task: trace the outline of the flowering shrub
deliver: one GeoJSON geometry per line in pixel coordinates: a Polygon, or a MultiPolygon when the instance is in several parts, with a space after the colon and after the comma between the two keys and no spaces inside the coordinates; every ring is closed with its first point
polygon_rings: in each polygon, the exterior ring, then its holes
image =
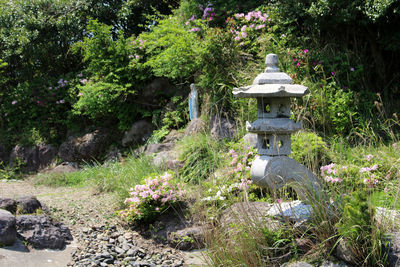
{"type": "Polygon", "coordinates": [[[136,187],[130,189],[130,197],[126,199],[124,203],[128,204],[128,208],[119,212],[119,215],[131,222],[145,221],[146,222],[154,220],[157,216],[172,206],[183,200],[183,197],[185,193],[180,184],[175,184],[171,181],[173,177],[172,173],[166,172],[164,174],[159,176],[153,175],[145,179],[145,184],[134,186],[136,187]]]}
{"type": "Polygon", "coordinates": [[[383,189],[387,192],[393,173],[397,169],[391,168],[387,169],[385,166],[385,162],[376,155],[368,154],[366,155],[360,155],[360,157],[351,164],[345,165],[340,165],[332,163],[321,167],[321,177],[326,181],[328,185],[333,185],[336,190],[343,193],[341,190],[347,190],[356,191],[361,188],[374,189],[375,192],[383,189]]]}
{"type": "MultiPolygon", "coordinates": [[[[213,202],[223,201],[228,199],[240,198],[241,196],[248,200],[251,190],[252,182],[250,178],[250,167],[255,155],[254,149],[244,147],[241,143],[231,145],[236,149],[231,149],[225,156],[228,167],[221,172],[215,172],[213,181],[205,183],[205,186],[209,188],[204,191],[202,201],[213,202]]],[[[250,194],[250,198],[255,197],[250,194]]]]}

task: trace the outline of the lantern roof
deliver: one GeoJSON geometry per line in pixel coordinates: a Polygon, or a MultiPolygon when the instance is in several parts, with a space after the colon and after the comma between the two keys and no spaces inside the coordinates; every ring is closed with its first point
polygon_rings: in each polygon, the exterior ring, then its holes
{"type": "Polygon", "coordinates": [[[255,79],[252,85],[233,89],[234,96],[243,98],[264,97],[301,97],[309,93],[309,91],[307,87],[301,85],[291,84],[292,80],[289,75],[285,73],[280,71],[278,67],[278,58],[276,54],[267,54],[265,63],[267,67],[264,72],[259,74],[255,79]]]}

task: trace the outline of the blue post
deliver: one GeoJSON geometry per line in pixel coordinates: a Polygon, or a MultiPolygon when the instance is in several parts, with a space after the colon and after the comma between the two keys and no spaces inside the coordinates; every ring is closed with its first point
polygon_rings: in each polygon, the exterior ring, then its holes
{"type": "Polygon", "coordinates": [[[190,87],[191,91],[189,95],[189,103],[190,121],[199,117],[198,106],[198,93],[196,88],[194,84],[191,84],[190,87]]]}

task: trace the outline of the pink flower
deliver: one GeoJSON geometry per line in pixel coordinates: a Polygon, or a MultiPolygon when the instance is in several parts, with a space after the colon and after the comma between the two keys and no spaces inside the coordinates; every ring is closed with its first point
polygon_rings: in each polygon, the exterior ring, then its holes
{"type": "Polygon", "coordinates": [[[305,54],[309,52],[309,51],[310,50],[306,49],[303,51],[305,54]]]}
{"type": "Polygon", "coordinates": [[[240,36],[236,36],[234,39],[235,41],[239,41],[241,39],[240,36]]]}
{"type": "Polygon", "coordinates": [[[186,21],[185,24],[188,25],[189,25],[189,21],[186,21]]]}
{"type": "Polygon", "coordinates": [[[366,156],[367,161],[369,161],[374,157],[372,156],[374,155],[370,154],[366,156]]]}
{"type": "Polygon", "coordinates": [[[376,164],[369,169],[373,170],[377,170],[378,169],[378,165],[376,164]]]}
{"type": "Polygon", "coordinates": [[[282,203],[282,200],[281,199],[277,199],[277,203],[280,204],[282,203]]]}
{"type": "Polygon", "coordinates": [[[248,25],[244,25],[241,29],[242,32],[246,30],[247,26],[248,25]]]}
{"type": "Polygon", "coordinates": [[[193,28],[189,31],[192,32],[196,32],[201,31],[201,29],[197,27],[193,28]]]}
{"type": "Polygon", "coordinates": [[[256,30],[261,29],[265,27],[265,24],[260,24],[262,25],[259,25],[255,28],[256,30]]]}
{"type": "Polygon", "coordinates": [[[158,207],[156,207],[155,210],[158,211],[161,209],[158,207]]]}
{"type": "Polygon", "coordinates": [[[155,201],[156,200],[160,198],[161,197],[157,194],[153,194],[152,197],[155,201]]]}
{"type": "Polygon", "coordinates": [[[245,32],[241,32],[242,37],[244,38],[248,37],[248,34],[245,32]]]}
{"type": "Polygon", "coordinates": [[[332,76],[335,76],[335,72],[333,70],[331,73],[332,76]]]}
{"type": "Polygon", "coordinates": [[[13,105],[17,104],[17,101],[15,100],[10,103],[13,105]]]}
{"type": "Polygon", "coordinates": [[[83,93],[81,92],[77,95],[79,96],[83,96],[83,93]]]}
{"type": "Polygon", "coordinates": [[[296,65],[298,67],[300,67],[300,63],[298,61],[296,65]]]}

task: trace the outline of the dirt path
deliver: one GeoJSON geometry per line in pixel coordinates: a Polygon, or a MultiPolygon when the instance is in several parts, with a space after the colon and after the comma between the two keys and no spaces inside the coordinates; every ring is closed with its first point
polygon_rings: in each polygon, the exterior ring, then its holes
{"type": "MultiPolygon", "coordinates": [[[[202,266],[200,258],[202,253],[196,252],[190,253],[178,251],[166,246],[158,244],[148,239],[144,239],[135,232],[126,227],[122,227],[118,218],[114,213],[117,208],[117,204],[116,200],[112,194],[96,194],[91,188],[85,187],[82,188],[35,186],[30,178],[23,181],[0,181],[0,197],[16,198],[20,196],[25,196],[30,195],[35,196],[43,203],[47,206],[53,218],[58,221],[62,222],[69,227],[74,238],[73,244],[59,254],[59,259],[63,261],[56,265],[57,257],[51,259],[53,266],[65,266],[66,260],[70,259],[71,247],[80,248],[87,246],[80,238],[85,230],[94,227],[115,225],[123,231],[132,232],[140,246],[151,253],[166,253],[171,254],[183,259],[185,263],[183,266],[202,266]]],[[[23,256],[30,260],[34,257],[40,258],[35,253],[16,254],[11,250],[4,250],[0,249],[0,256],[8,255],[9,259],[23,256]]],[[[21,258],[21,266],[26,267],[23,259],[21,258]]],[[[5,260],[0,258],[0,267],[5,260]]],[[[43,254],[50,258],[49,253],[43,254]]],[[[18,267],[18,264],[13,264],[14,267],[18,267]]]]}
{"type": "Polygon", "coordinates": [[[79,227],[88,227],[99,224],[112,223],[116,220],[114,213],[116,206],[115,198],[109,194],[101,194],[96,195],[91,189],[86,187],[82,188],[60,187],[34,186],[30,179],[22,181],[18,181],[8,182],[0,181],[0,196],[5,197],[16,198],[20,196],[24,196],[31,195],[35,196],[48,207],[55,219],[64,223],[73,229],[79,227]]]}

